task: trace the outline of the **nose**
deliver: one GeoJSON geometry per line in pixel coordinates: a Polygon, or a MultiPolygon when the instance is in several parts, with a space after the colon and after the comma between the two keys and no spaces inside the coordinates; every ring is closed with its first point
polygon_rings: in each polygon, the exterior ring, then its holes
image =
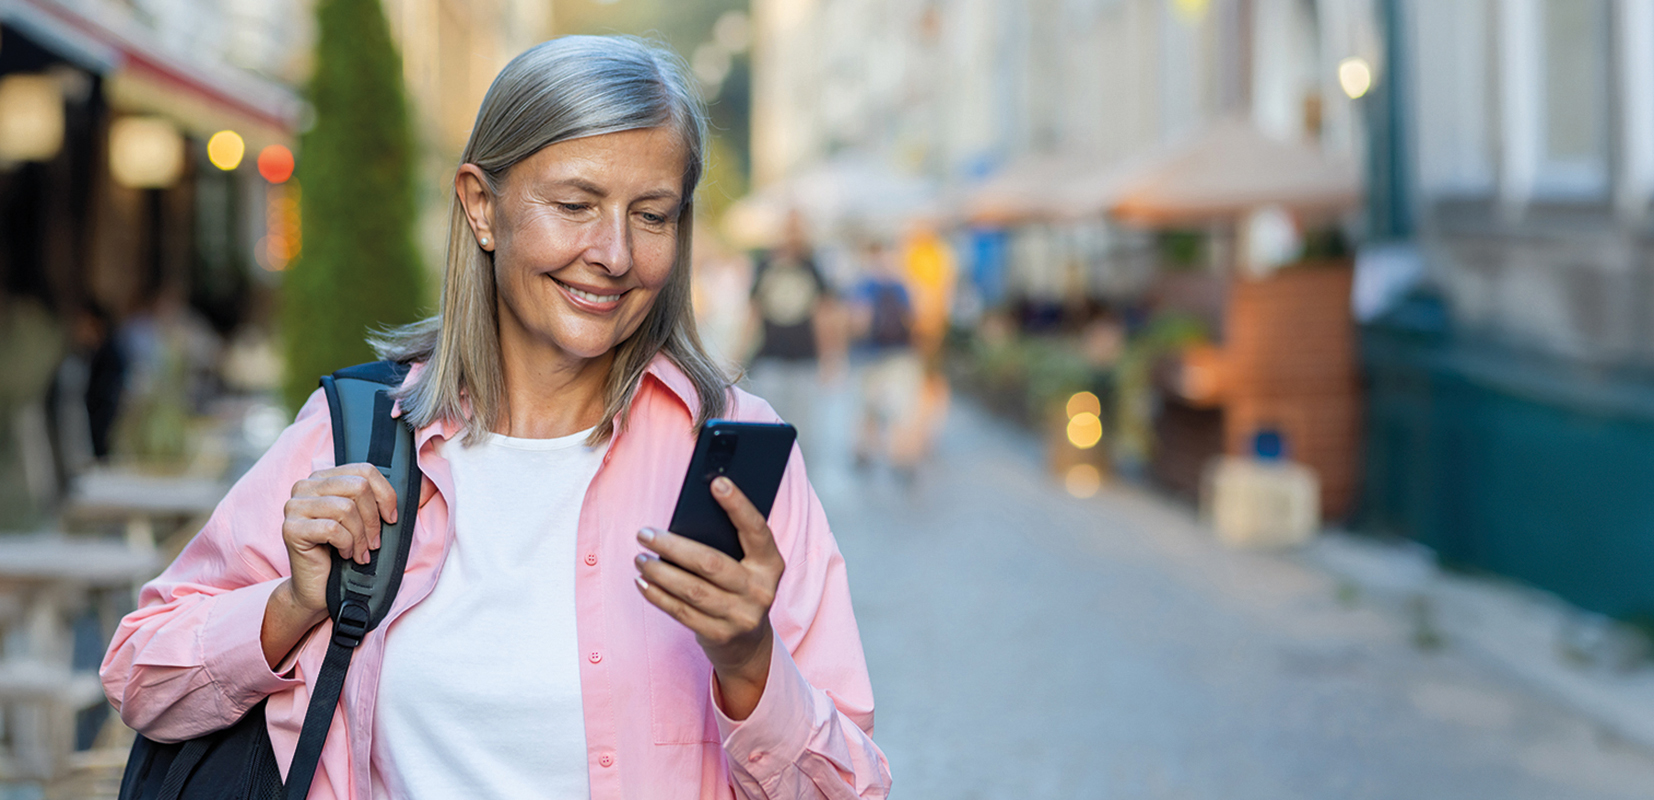
{"type": "Polygon", "coordinates": [[[602,215],[601,219],[593,224],[585,254],[588,263],[612,276],[622,276],[632,268],[632,244],[627,215],[624,210],[614,210],[602,215]]]}

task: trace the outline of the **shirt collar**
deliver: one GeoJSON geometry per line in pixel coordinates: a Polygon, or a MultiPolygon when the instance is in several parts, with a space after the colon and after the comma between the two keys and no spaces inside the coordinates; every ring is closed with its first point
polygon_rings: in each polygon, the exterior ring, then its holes
{"type": "MultiPolygon", "coordinates": [[[[692,419],[699,415],[701,403],[693,381],[683,372],[679,366],[663,353],[657,353],[644,371],[645,385],[651,376],[683,405],[692,419]]],[[[639,389],[640,393],[644,387],[640,385],[639,389]]]]}

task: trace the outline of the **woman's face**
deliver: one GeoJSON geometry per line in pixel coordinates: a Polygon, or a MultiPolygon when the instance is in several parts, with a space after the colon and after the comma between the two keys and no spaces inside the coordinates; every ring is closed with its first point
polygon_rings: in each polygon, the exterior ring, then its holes
{"type": "Polygon", "coordinates": [[[475,166],[462,167],[457,183],[475,234],[493,254],[502,350],[506,355],[543,353],[570,366],[605,356],[638,329],[671,274],[677,251],[677,231],[686,154],[676,135],[667,129],[653,128],[598,135],[549,145],[510,169],[496,198],[481,189],[480,174],[466,175],[475,166]]]}

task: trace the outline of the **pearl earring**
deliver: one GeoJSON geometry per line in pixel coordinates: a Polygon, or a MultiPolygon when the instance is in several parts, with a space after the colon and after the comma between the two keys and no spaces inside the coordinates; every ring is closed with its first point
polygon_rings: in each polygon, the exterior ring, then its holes
{"type": "Polygon", "coordinates": [[[482,237],[480,240],[480,245],[485,248],[489,246],[490,241],[488,237],[482,237]]]}

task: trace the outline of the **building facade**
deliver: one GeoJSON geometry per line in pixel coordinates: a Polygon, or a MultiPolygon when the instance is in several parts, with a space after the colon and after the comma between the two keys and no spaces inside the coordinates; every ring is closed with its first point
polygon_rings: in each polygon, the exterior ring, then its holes
{"type": "Polygon", "coordinates": [[[1654,258],[1648,218],[1654,180],[1654,4],[1641,0],[1385,0],[1388,38],[1401,70],[1387,107],[1373,109],[1395,122],[1374,151],[1400,191],[1392,238],[1422,266],[1425,286],[1366,331],[1372,398],[1366,525],[1422,539],[1452,562],[1517,577],[1592,609],[1629,619],[1654,618],[1654,594],[1645,577],[1654,566],[1654,507],[1642,485],[1654,462],[1654,258]]]}
{"type": "Polygon", "coordinates": [[[966,183],[1026,156],[1063,153],[1102,167],[1139,154],[1226,115],[1243,115],[1279,138],[1312,138],[1336,153],[1351,153],[1361,144],[1356,106],[1339,88],[1336,66],[1341,59],[1373,50],[1372,6],[1364,0],[862,0],[760,0],[753,5],[757,33],[754,97],[755,185],[774,183],[845,150],[876,153],[897,170],[966,183]]]}

